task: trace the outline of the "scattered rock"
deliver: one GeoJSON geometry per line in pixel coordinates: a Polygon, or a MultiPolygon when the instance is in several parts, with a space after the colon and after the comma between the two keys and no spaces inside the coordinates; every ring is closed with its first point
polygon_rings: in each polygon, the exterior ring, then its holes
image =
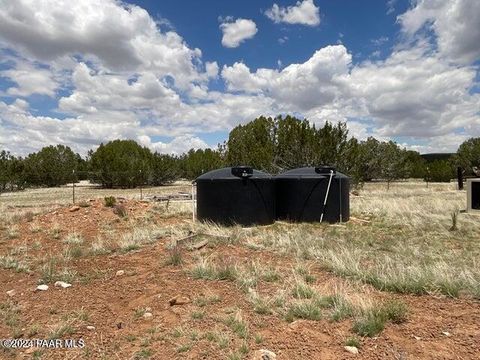
{"type": "Polygon", "coordinates": [[[147,312],[151,312],[152,311],[151,307],[146,307],[145,310],[147,312]]]}
{"type": "Polygon", "coordinates": [[[256,351],[255,351],[253,355],[252,360],[271,360],[276,359],[277,355],[273,352],[265,349],[261,349],[256,351]]]}
{"type": "Polygon", "coordinates": [[[36,291],[44,291],[48,290],[49,286],[48,288],[48,285],[42,284],[43,285],[38,285],[36,289],[36,291]]]}
{"type": "Polygon", "coordinates": [[[123,270],[119,270],[116,272],[116,276],[123,276],[125,273],[125,271],[123,270]]]}
{"type": "Polygon", "coordinates": [[[443,331],[445,332],[442,332],[442,334],[448,337],[452,335],[447,331],[443,331]]]}
{"type": "Polygon", "coordinates": [[[413,335],[413,338],[418,341],[421,340],[421,337],[420,337],[413,335]]]}
{"type": "Polygon", "coordinates": [[[73,206],[68,210],[71,212],[75,212],[81,209],[80,208],[79,206],[73,206]]]}
{"type": "Polygon", "coordinates": [[[170,306],[172,307],[168,307],[169,311],[175,315],[176,316],[180,318],[185,316],[186,312],[189,310],[184,307],[180,306],[170,306]]]}
{"type": "Polygon", "coordinates": [[[11,289],[13,290],[10,290],[6,292],[9,297],[13,297],[16,293],[15,290],[11,289]]]}
{"type": "Polygon", "coordinates": [[[95,327],[90,325],[86,327],[88,331],[89,330],[91,331],[95,330],[95,327]]]}
{"type": "Polygon", "coordinates": [[[184,305],[190,303],[190,299],[188,297],[184,296],[177,295],[169,300],[168,303],[169,301],[170,306],[179,305],[184,305]]]}
{"type": "Polygon", "coordinates": [[[118,329],[122,329],[123,325],[123,324],[124,323],[120,322],[116,324],[117,328],[118,329]]]}
{"type": "Polygon", "coordinates": [[[150,312],[145,312],[143,316],[144,319],[151,319],[153,316],[154,315],[150,312]]]}
{"type": "Polygon", "coordinates": [[[207,244],[208,246],[208,240],[205,240],[201,241],[193,245],[192,246],[193,249],[198,250],[206,246],[207,244]]]}
{"type": "Polygon", "coordinates": [[[55,282],[54,286],[57,287],[67,288],[73,286],[70,284],[62,281],[59,281],[55,282]]]}
{"type": "Polygon", "coordinates": [[[358,354],[359,352],[358,348],[354,346],[344,346],[344,349],[348,352],[349,352],[353,354],[358,354]]]}
{"type": "Polygon", "coordinates": [[[305,324],[306,321],[304,320],[298,320],[294,321],[288,325],[289,329],[294,331],[302,328],[303,324],[305,324]]]}

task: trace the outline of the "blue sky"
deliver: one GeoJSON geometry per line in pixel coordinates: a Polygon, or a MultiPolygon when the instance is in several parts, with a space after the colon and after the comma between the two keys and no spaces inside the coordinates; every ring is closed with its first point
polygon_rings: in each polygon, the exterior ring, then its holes
{"type": "Polygon", "coordinates": [[[404,146],[421,152],[454,151],[461,142],[472,136],[480,136],[480,88],[478,84],[480,57],[480,2],[476,0],[381,0],[359,1],[350,0],[214,1],[175,0],[149,1],[81,0],[67,4],[46,0],[40,4],[32,0],[0,1],[0,147],[22,155],[56,143],[68,145],[83,154],[100,143],[117,138],[130,138],[161,152],[180,153],[191,148],[213,147],[226,139],[231,128],[261,115],[294,114],[320,125],[327,121],[346,121],[352,135],[362,139],[372,136],[385,140],[392,139],[404,146]]]}
{"type": "Polygon", "coordinates": [[[395,10],[387,15],[387,3],[381,0],[364,2],[352,0],[315,2],[322,10],[320,26],[305,26],[301,24],[276,24],[263,14],[275,3],[285,7],[295,4],[295,1],[257,1],[253,0],[241,1],[168,1],[138,1],[132,2],[144,8],[152,15],[162,19],[167,19],[178,33],[182,35],[190,46],[202,49],[204,59],[208,61],[218,61],[224,64],[229,64],[242,59],[253,70],[262,67],[275,68],[279,59],[285,64],[304,62],[318,49],[342,41],[353,53],[358,54],[358,60],[366,59],[372,52],[380,49],[385,54],[393,42],[389,40],[378,46],[372,41],[385,38],[394,39],[401,27],[396,23],[396,16],[408,8],[409,2],[404,0],[395,3],[395,10]],[[255,37],[237,48],[229,49],[222,46],[221,42],[222,34],[219,28],[218,16],[252,19],[259,30],[255,37]],[[277,40],[286,36],[290,39],[281,45],[277,40]],[[186,7],[189,11],[185,12],[186,7]]]}

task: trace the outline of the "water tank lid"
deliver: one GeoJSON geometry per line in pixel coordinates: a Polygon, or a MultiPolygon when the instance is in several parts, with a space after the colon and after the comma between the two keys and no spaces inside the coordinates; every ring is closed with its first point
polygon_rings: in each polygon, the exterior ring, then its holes
{"type": "Polygon", "coordinates": [[[325,166],[323,167],[304,167],[290,170],[280,174],[276,176],[277,179],[288,178],[316,178],[329,177],[330,173],[330,170],[334,170],[334,178],[347,178],[349,177],[340,172],[336,171],[334,167],[329,167],[325,166]]]}
{"type": "Polygon", "coordinates": [[[236,167],[229,167],[213,170],[202,175],[197,178],[196,181],[203,180],[226,180],[230,179],[233,180],[237,180],[243,178],[248,178],[252,179],[261,178],[271,178],[271,175],[261,171],[245,166],[238,166],[236,167]]]}
{"type": "Polygon", "coordinates": [[[315,167],[315,172],[319,174],[325,174],[330,175],[330,174],[332,171],[335,176],[336,171],[335,167],[331,166],[318,166],[320,167],[315,167]]]}

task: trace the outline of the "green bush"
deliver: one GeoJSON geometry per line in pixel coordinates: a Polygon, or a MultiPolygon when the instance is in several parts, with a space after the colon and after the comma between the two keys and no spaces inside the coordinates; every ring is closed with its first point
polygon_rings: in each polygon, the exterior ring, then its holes
{"type": "Polygon", "coordinates": [[[104,203],[106,207],[114,207],[116,204],[116,198],[112,196],[108,196],[104,198],[104,203]]]}
{"type": "Polygon", "coordinates": [[[425,180],[428,182],[450,182],[451,179],[455,177],[454,170],[452,166],[448,161],[444,160],[435,160],[427,165],[425,180]]]}
{"type": "Polygon", "coordinates": [[[405,322],[407,319],[407,314],[408,310],[406,304],[400,301],[396,300],[392,300],[385,303],[382,307],[382,311],[387,319],[393,323],[398,324],[405,322]]]}
{"type": "Polygon", "coordinates": [[[384,313],[380,311],[372,311],[370,312],[354,322],[352,330],[356,333],[361,336],[373,337],[377,335],[383,331],[385,327],[386,321],[387,320],[384,313]]]}

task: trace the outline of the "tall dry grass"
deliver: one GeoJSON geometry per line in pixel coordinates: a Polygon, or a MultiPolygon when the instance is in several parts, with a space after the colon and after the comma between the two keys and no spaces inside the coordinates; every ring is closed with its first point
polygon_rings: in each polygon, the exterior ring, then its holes
{"type": "Polygon", "coordinates": [[[352,221],[344,225],[304,224],[294,224],[278,223],[269,228],[259,228],[257,235],[248,240],[250,246],[262,247],[286,253],[294,253],[297,257],[316,259],[322,266],[338,275],[371,284],[379,289],[405,293],[440,293],[450,296],[457,296],[464,292],[480,298],[480,267],[477,260],[480,254],[480,239],[478,235],[479,216],[460,212],[457,217],[457,230],[452,231],[452,213],[466,208],[465,192],[455,190],[453,184],[430,184],[429,189],[420,183],[395,184],[388,192],[384,184],[369,184],[357,197],[351,196],[351,211],[354,218],[368,219],[369,223],[352,221]]]}

